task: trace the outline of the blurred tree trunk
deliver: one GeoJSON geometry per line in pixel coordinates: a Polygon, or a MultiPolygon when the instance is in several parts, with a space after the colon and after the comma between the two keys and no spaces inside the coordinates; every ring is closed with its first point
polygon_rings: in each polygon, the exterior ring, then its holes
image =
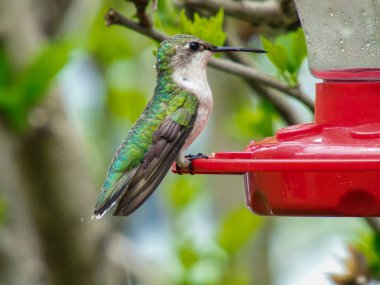
{"type": "MultiPolygon", "coordinates": [[[[106,221],[98,222],[90,220],[97,193],[86,169],[83,152],[74,132],[68,123],[57,95],[58,90],[54,90],[45,98],[44,102],[29,114],[29,127],[26,133],[15,133],[0,114],[0,199],[5,200],[6,212],[4,224],[0,226],[0,284],[90,284],[127,284],[124,274],[110,262],[105,259],[106,243],[113,229],[106,221]]],[[[6,45],[7,53],[11,55],[12,64],[17,68],[21,68],[34,52],[56,31],[70,1],[8,0],[0,0],[0,38],[6,45]]]]}

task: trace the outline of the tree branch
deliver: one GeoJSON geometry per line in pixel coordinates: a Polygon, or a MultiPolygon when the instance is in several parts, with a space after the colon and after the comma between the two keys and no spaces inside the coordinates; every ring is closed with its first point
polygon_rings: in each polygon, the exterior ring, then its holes
{"type": "Polygon", "coordinates": [[[238,1],[216,0],[183,0],[178,3],[191,7],[202,8],[215,12],[222,8],[226,14],[232,17],[243,20],[256,27],[268,27],[276,29],[283,29],[298,23],[298,18],[294,2],[289,0],[274,0],[262,2],[249,1],[245,0],[238,1]]]}
{"type": "Polygon", "coordinates": [[[261,84],[265,86],[271,87],[283,92],[296,99],[300,101],[312,111],[313,111],[314,107],[314,103],[307,97],[302,93],[298,87],[290,87],[285,83],[271,76],[267,75],[247,66],[227,60],[213,58],[209,61],[209,65],[217,68],[239,76],[245,78],[243,79],[251,80],[255,83],[261,84]]]}
{"type": "Polygon", "coordinates": [[[168,37],[164,34],[150,27],[144,26],[133,21],[124,16],[113,9],[111,7],[105,15],[104,19],[107,26],[116,25],[122,26],[133,30],[141,34],[143,34],[157,41],[162,41],[168,37]]]}
{"type": "Polygon", "coordinates": [[[148,28],[152,27],[152,22],[150,18],[146,13],[146,9],[149,2],[149,0],[131,0],[134,4],[136,8],[137,13],[136,13],[138,20],[140,24],[141,25],[148,28]]]}
{"type": "MultiPolygon", "coordinates": [[[[274,106],[277,111],[281,114],[282,118],[286,121],[288,125],[300,124],[301,121],[298,115],[294,112],[293,108],[290,103],[283,94],[281,94],[270,88],[261,85],[251,80],[245,79],[246,82],[251,89],[262,97],[270,101],[274,106]]],[[[241,53],[227,53],[228,57],[235,62],[254,68],[253,64],[248,57],[241,53]]],[[[236,41],[231,41],[231,37],[226,40],[227,45],[235,46],[239,46],[242,44],[234,42],[236,41]]]]}
{"type": "Polygon", "coordinates": [[[271,102],[277,111],[286,122],[289,125],[293,125],[302,123],[297,113],[294,110],[290,103],[284,96],[284,95],[279,93],[274,90],[255,83],[250,80],[245,80],[248,85],[254,92],[258,93],[261,97],[265,98],[271,102]]]}
{"type": "MultiPolygon", "coordinates": [[[[261,84],[279,90],[300,101],[312,111],[314,107],[314,103],[300,91],[299,87],[290,87],[285,83],[273,77],[260,72],[250,67],[224,59],[219,59],[213,58],[209,60],[209,65],[216,68],[252,81],[256,84],[261,84]]],[[[148,28],[137,23],[131,20],[112,9],[110,9],[105,16],[105,22],[108,27],[115,24],[128,28],[145,35],[157,41],[161,41],[168,37],[167,35],[153,28],[148,28]]]]}

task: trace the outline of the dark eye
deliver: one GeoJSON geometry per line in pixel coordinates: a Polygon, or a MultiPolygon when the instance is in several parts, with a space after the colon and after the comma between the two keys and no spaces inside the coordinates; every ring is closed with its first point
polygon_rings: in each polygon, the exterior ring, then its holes
{"type": "Polygon", "coordinates": [[[189,44],[189,48],[194,51],[198,50],[200,46],[201,45],[197,42],[190,42],[189,44]]]}

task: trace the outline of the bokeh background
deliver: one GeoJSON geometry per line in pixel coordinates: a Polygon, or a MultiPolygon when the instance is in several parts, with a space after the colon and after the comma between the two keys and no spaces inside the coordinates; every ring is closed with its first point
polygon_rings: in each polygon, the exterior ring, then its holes
{"type": "MultiPolygon", "coordinates": [[[[135,3],[121,0],[55,0],[0,0],[0,284],[147,284],[184,284],[265,285],[348,284],[358,276],[376,276],[379,266],[378,258],[379,244],[378,234],[362,219],[257,217],[246,209],[242,178],[238,176],[180,176],[169,173],[154,195],[132,216],[122,218],[106,215],[100,220],[91,220],[92,212],[110,161],[117,147],[152,95],[155,84],[155,53],[157,42],[128,28],[117,26],[106,27],[103,18],[111,6],[137,23],[135,3]]],[[[214,95],[214,109],[207,127],[191,149],[192,153],[242,150],[250,141],[273,135],[276,130],[291,123],[309,122],[313,119],[312,109],[304,103],[313,102],[315,79],[309,75],[303,36],[292,1],[279,0],[267,1],[215,1],[224,11],[205,5],[200,1],[182,1],[158,0],[148,4],[145,11],[156,29],[170,35],[182,32],[192,32],[212,42],[265,48],[271,51],[272,56],[243,54],[231,59],[272,77],[274,82],[303,94],[305,100],[293,99],[292,91],[286,92],[257,80],[247,80],[231,71],[208,68],[208,79],[214,95]],[[228,9],[229,2],[249,2],[270,7],[281,7],[282,18],[261,13],[260,17],[233,13],[228,9]]]]}

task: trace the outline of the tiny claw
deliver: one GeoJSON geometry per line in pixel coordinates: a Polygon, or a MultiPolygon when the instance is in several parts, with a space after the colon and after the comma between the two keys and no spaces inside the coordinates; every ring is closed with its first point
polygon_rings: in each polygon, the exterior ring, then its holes
{"type": "Polygon", "coordinates": [[[182,172],[180,166],[179,167],[178,163],[176,163],[175,166],[177,174],[182,175],[182,172]]]}
{"type": "Polygon", "coordinates": [[[194,175],[193,170],[192,162],[190,160],[190,164],[188,166],[188,170],[191,175],[194,175]]]}
{"type": "Polygon", "coordinates": [[[189,154],[184,157],[190,161],[194,161],[193,160],[202,158],[206,159],[210,158],[208,156],[203,154],[204,153],[199,153],[195,155],[189,154]]]}

